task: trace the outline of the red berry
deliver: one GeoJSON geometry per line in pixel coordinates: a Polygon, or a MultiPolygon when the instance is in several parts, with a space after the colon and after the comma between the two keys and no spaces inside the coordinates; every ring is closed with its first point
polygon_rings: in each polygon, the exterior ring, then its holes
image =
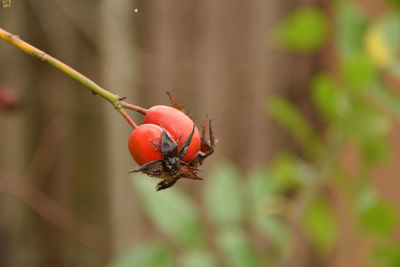
{"type": "Polygon", "coordinates": [[[161,152],[155,144],[159,143],[161,139],[162,129],[161,127],[153,124],[142,124],[133,130],[129,138],[129,144],[128,142],[130,152],[135,161],[140,165],[144,164],[151,161],[164,159],[161,152]]]}
{"type": "Polygon", "coordinates": [[[5,109],[3,110],[11,111],[15,110],[20,107],[21,104],[20,101],[18,94],[13,90],[8,88],[0,88],[0,109],[5,109]]]}
{"type": "MultiPolygon", "coordinates": [[[[179,110],[175,108],[167,106],[159,105],[158,106],[154,106],[148,110],[145,116],[143,123],[146,124],[161,125],[170,135],[172,139],[176,142],[180,139],[178,145],[178,149],[180,149],[183,142],[188,138],[191,133],[193,129],[194,123],[186,114],[179,110]]],[[[200,149],[201,139],[197,127],[196,127],[190,144],[187,152],[183,160],[184,161],[189,163],[193,161],[199,153],[200,149]]]]}
{"type": "Polygon", "coordinates": [[[162,106],[163,105],[155,106],[147,110],[136,107],[133,109],[146,115],[142,124],[133,130],[129,139],[129,149],[134,159],[142,167],[130,171],[129,173],[138,172],[146,174],[150,176],[163,179],[156,187],[157,191],[171,187],[181,178],[197,180],[203,180],[196,174],[199,170],[197,167],[203,163],[204,159],[213,153],[213,148],[215,143],[211,127],[211,120],[209,128],[210,140],[208,143],[204,137],[207,124],[206,118],[202,124],[202,138],[200,135],[191,118],[185,112],[182,108],[178,106],[172,96],[168,95],[174,107],[162,106]]]}

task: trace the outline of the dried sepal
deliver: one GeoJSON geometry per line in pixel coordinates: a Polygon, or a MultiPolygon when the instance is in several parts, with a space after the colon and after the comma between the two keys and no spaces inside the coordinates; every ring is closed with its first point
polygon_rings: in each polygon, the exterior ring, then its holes
{"type": "Polygon", "coordinates": [[[178,154],[178,147],[176,143],[172,140],[166,131],[162,126],[160,123],[161,130],[162,128],[161,144],[160,146],[161,152],[164,158],[165,159],[173,157],[178,154]]]}
{"type": "Polygon", "coordinates": [[[170,187],[174,185],[179,178],[174,178],[170,179],[166,179],[162,181],[157,184],[156,189],[158,191],[169,188],[170,187]]]}
{"type": "Polygon", "coordinates": [[[155,140],[152,140],[153,145],[159,150],[163,156],[163,160],[157,160],[149,162],[140,167],[139,169],[130,171],[129,173],[136,172],[141,172],[150,176],[163,179],[156,187],[157,191],[168,188],[175,184],[178,179],[183,178],[197,180],[201,180],[203,179],[197,176],[198,169],[183,161],[185,155],[191,142],[195,129],[194,125],[192,132],[182,144],[182,145],[178,152],[177,144],[170,137],[164,128],[160,125],[162,130],[161,139],[158,144],[155,140]]]}
{"type": "Polygon", "coordinates": [[[207,121],[207,115],[206,115],[202,123],[201,147],[200,151],[197,156],[195,160],[192,161],[190,165],[194,167],[197,167],[203,164],[204,160],[214,152],[214,149],[216,141],[212,130],[211,120],[209,120],[209,140],[208,142],[205,136],[206,135],[207,121]]]}
{"type": "MultiPolygon", "coordinates": [[[[178,155],[179,159],[183,160],[187,152],[193,136],[194,134],[195,129],[195,125],[193,125],[193,128],[191,133],[187,138],[182,144],[181,148],[178,153],[178,155]]],[[[179,140],[181,138],[180,136],[179,140]]]]}
{"type": "Polygon", "coordinates": [[[167,91],[168,92],[166,92],[168,96],[173,107],[178,110],[182,112],[188,116],[189,118],[193,119],[191,115],[190,116],[190,111],[185,110],[183,106],[178,105],[174,97],[167,91]]]}
{"type": "Polygon", "coordinates": [[[161,178],[163,175],[163,167],[162,160],[154,160],[156,161],[152,161],[145,164],[138,169],[129,171],[128,173],[141,172],[148,175],[152,177],[156,177],[161,178]]]}
{"type": "Polygon", "coordinates": [[[185,110],[184,108],[178,105],[174,97],[167,91],[168,92],[166,92],[172,105],[175,109],[177,109],[181,111],[187,115],[189,116],[189,115],[185,110]]]}

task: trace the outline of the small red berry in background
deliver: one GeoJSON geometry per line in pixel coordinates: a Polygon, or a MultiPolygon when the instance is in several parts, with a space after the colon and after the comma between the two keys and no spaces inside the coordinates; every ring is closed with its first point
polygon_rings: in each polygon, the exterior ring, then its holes
{"type": "Polygon", "coordinates": [[[0,109],[2,110],[9,111],[13,111],[19,108],[20,108],[21,104],[20,98],[18,94],[13,90],[9,88],[5,87],[0,87],[0,109]]]}
{"type": "Polygon", "coordinates": [[[177,105],[172,96],[168,94],[174,107],[160,105],[154,106],[145,111],[144,123],[135,128],[130,135],[128,144],[130,152],[133,158],[141,167],[130,172],[141,172],[151,176],[164,179],[157,186],[157,190],[165,189],[175,184],[178,179],[183,178],[202,180],[197,176],[198,166],[202,164],[205,158],[212,154],[215,143],[210,123],[209,131],[210,137],[210,142],[205,140],[205,135],[207,123],[206,118],[203,122],[202,127],[202,137],[199,132],[193,121],[183,109],[177,105]]]}

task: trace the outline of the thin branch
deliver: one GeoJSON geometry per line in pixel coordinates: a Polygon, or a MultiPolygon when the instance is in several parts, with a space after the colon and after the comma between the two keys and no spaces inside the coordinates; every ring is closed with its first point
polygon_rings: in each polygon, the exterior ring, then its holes
{"type": "Polygon", "coordinates": [[[144,115],[147,113],[148,109],[147,109],[134,105],[124,102],[121,102],[122,107],[125,108],[133,110],[140,113],[144,115]]]}
{"type": "MultiPolygon", "coordinates": [[[[13,45],[32,56],[42,61],[47,63],[60,70],[80,83],[86,87],[94,94],[96,94],[102,97],[111,103],[123,116],[133,128],[136,128],[136,124],[131,122],[134,121],[124,112],[120,112],[123,108],[121,101],[121,97],[115,94],[113,94],[101,87],[91,80],[85,76],[74,69],[53,57],[49,55],[37,48],[27,43],[22,40],[16,35],[14,35],[0,28],[0,38],[9,43],[13,45]]],[[[129,105],[126,102],[125,105],[129,105]]]]}
{"type": "Polygon", "coordinates": [[[121,108],[121,109],[118,110],[122,115],[135,130],[137,127],[136,123],[135,123],[125,111],[125,110],[121,108]]]}
{"type": "Polygon", "coordinates": [[[99,231],[78,218],[72,213],[57,203],[46,195],[33,185],[27,182],[21,177],[4,173],[0,171],[0,193],[8,195],[14,198],[18,199],[31,208],[45,220],[74,238],[79,242],[89,248],[104,255],[107,255],[107,239],[104,234],[99,231]]]}

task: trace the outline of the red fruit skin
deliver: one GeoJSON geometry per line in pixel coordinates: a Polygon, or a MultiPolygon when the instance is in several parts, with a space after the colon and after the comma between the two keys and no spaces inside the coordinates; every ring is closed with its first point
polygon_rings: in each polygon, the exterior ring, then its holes
{"type": "MultiPolygon", "coordinates": [[[[158,105],[150,108],[146,113],[143,123],[146,124],[161,125],[170,135],[172,139],[176,142],[180,136],[181,138],[178,144],[178,149],[180,149],[181,145],[187,138],[191,134],[194,124],[194,122],[184,113],[179,110],[168,106],[158,105]]],[[[200,135],[196,126],[193,137],[183,161],[190,163],[194,160],[200,150],[200,146],[201,142],[200,135]]]]}
{"type": "Polygon", "coordinates": [[[146,163],[151,161],[164,159],[161,153],[153,143],[152,140],[153,140],[155,144],[159,144],[161,139],[162,130],[161,127],[153,124],[142,124],[132,131],[128,142],[129,150],[131,154],[134,159],[140,166],[146,163]]]}

